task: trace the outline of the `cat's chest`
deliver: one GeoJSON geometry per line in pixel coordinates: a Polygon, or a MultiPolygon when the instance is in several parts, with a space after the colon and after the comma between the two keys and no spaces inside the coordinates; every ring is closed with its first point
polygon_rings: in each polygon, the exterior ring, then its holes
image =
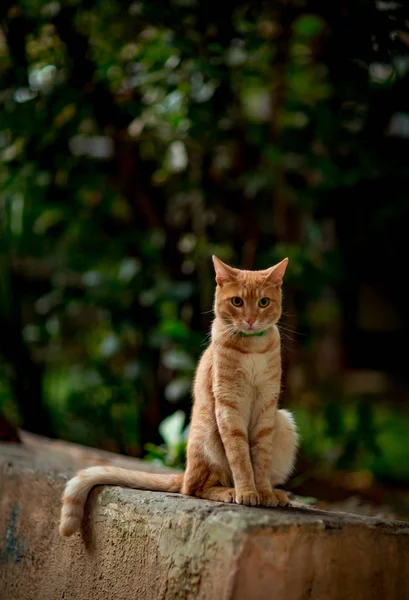
{"type": "Polygon", "coordinates": [[[274,357],[271,353],[256,353],[252,354],[243,355],[241,361],[241,370],[246,380],[253,386],[258,387],[271,380],[272,374],[276,372],[279,366],[277,363],[278,357],[274,357]]]}

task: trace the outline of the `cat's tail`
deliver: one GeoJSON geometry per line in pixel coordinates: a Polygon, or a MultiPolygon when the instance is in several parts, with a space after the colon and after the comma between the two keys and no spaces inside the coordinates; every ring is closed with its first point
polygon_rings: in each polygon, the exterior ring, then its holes
{"type": "Polygon", "coordinates": [[[101,467],[92,467],[78,472],[76,476],[67,483],[63,496],[59,531],[61,536],[70,536],[80,528],[83,519],[84,509],[88,495],[92,488],[97,485],[115,485],[143,490],[170,492],[180,492],[183,480],[183,474],[155,474],[136,471],[115,467],[105,466],[101,467]]]}

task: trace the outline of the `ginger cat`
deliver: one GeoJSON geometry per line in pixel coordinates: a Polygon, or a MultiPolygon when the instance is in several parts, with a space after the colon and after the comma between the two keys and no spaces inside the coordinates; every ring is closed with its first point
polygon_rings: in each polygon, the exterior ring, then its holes
{"type": "Polygon", "coordinates": [[[281,315],[281,286],[288,259],[264,271],[245,271],[233,268],[213,256],[217,284],[214,307],[215,317],[212,326],[211,343],[202,356],[197,369],[194,385],[194,401],[187,450],[187,466],[184,474],[153,474],[112,467],[91,467],[80,472],[68,482],[64,492],[60,526],[60,535],[70,536],[80,527],[88,494],[95,485],[117,485],[146,490],[176,492],[211,500],[255,506],[288,505],[287,494],[273,487],[285,482],[292,471],[296,454],[298,437],[291,413],[277,408],[281,382],[280,334],[276,325],[281,315]]]}

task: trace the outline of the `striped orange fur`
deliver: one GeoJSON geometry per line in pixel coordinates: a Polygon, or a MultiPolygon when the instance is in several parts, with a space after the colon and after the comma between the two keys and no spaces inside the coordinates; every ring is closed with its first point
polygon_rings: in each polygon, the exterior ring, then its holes
{"type": "Polygon", "coordinates": [[[273,488],[277,485],[284,483],[293,470],[298,438],[294,421],[290,413],[277,407],[281,383],[281,364],[280,337],[277,323],[281,315],[281,286],[288,259],[264,271],[244,271],[232,268],[213,256],[217,284],[214,307],[215,317],[212,327],[212,341],[199,361],[194,383],[194,398],[187,452],[187,466],[184,474],[153,474],[112,467],[92,467],[79,472],[67,485],[64,492],[59,533],[64,536],[72,535],[80,527],[88,494],[95,485],[116,485],[154,491],[177,492],[211,500],[249,505],[275,506],[289,504],[285,492],[273,488]]]}

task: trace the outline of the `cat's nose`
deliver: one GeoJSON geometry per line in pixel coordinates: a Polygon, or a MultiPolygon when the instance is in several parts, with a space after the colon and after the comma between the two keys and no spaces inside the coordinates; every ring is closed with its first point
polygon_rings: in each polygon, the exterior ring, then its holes
{"type": "Polygon", "coordinates": [[[255,319],[248,318],[247,320],[246,318],[246,321],[250,327],[251,326],[254,324],[255,320],[255,319]]]}

